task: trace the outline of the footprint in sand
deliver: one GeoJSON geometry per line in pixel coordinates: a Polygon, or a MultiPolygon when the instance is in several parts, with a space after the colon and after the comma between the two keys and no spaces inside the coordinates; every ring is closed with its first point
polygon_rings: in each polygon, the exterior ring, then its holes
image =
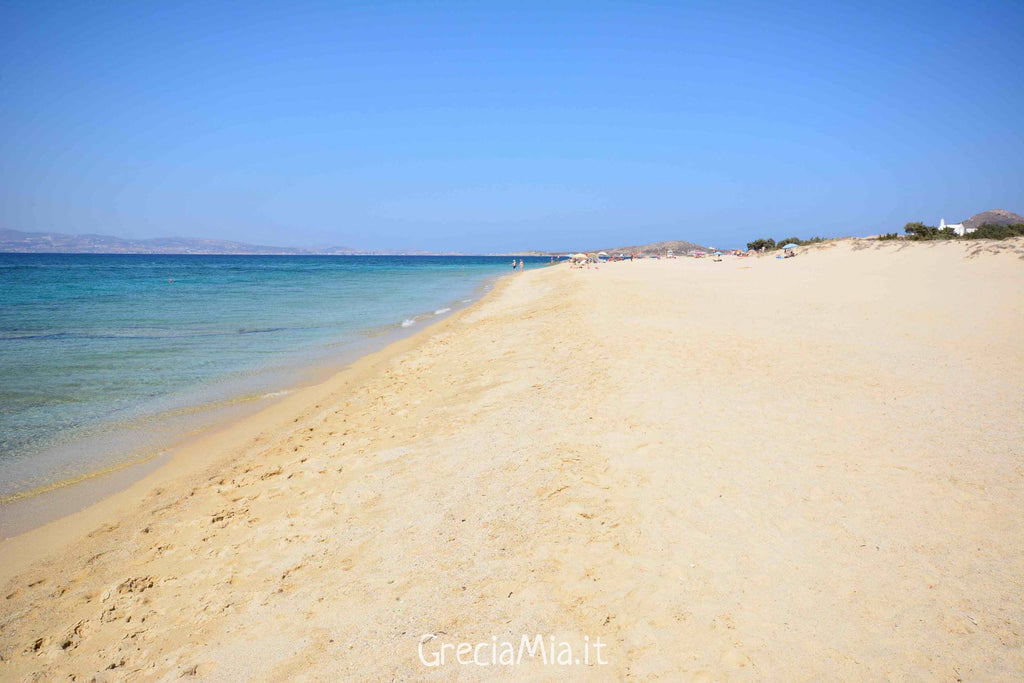
{"type": "Polygon", "coordinates": [[[730,650],[721,657],[721,664],[728,669],[740,669],[753,670],[753,664],[750,658],[745,654],[738,650],[730,650]]]}
{"type": "Polygon", "coordinates": [[[83,639],[95,630],[90,620],[81,620],[76,624],[68,634],[61,642],[60,646],[63,651],[72,650],[76,649],[83,639]]]}

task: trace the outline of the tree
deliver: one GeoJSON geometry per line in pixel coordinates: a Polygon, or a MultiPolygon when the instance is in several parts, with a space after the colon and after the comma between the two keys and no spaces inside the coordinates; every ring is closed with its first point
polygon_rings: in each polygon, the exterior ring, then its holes
{"type": "Polygon", "coordinates": [[[936,239],[939,235],[939,231],[937,227],[933,226],[927,226],[920,222],[912,222],[906,224],[904,229],[911,239],[924,240],[936,239]]]}
{"type": "Polygon", "coordinates": [[[748,250],[753,250],[757,251],[762,249],[771,250],[776,248],[776,244],[774,240],[770,238],[761,238],[748,243],[747,244],[748,250]]]}

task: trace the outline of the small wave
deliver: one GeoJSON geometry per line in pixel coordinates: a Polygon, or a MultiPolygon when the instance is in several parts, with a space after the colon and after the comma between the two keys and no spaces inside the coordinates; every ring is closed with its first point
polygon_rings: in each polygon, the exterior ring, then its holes
{"type": "Polygon", "coordinates": [[[267,328],[241,328],[238,330],[238,334],[258,334],[276,332],[283,331],[287,328],[281,327],[269,327],[267,328]]]}
{"type": "Polygon", "coordinates": [[[472,299],[463,299],[462,302],[465,303],[471,303],[472,301],[472,299]]]}
{"type": "Polygon", "coordinates": [[[163,455],[166,451],[159,451],[144,457],[108,466],[98,470],[73,475],[67,478],[26,489],[0,495],[0,504],[6,504],[25,499],[33,496],[69,486],[84,481],[119,471],[135,465],[143,464],[163,455]]]}
{"type": "Polygon", "coordinates": [[[238,335],[263,334],[284,331],[288,329],[284,327],[272,327],[268,328],[242,328],[232,331],[193,331],[187,330],[168,332],[164,331],[142,332],[133,331],[91,332],[12,333],[0,334],[0,341],[53,340],[173,340],[189,338],[205,338],[238,335]]]}
{"type": "Polygon", "coordinates": [[[438,309],[434,311],[435,316],[436,315],[440,315],[445,313],[451,311],[451,308],[447,307],[444,308],[438,309]]]}
{"type": "Polygon", "coordinates": [[[406,328],[404,327],[409,327],[415,324],[416,323],[415,319],[408,318],[408,319],[403,320],[402,324],[401,322],[401,327],[406,328]]]}
{"type": "Polygon", "coordinates": [[[274,398],[290,394],[292,390],[282,390],[266,393],[261,395],[261,398],[265,399],[270,398],[274,398]]]}

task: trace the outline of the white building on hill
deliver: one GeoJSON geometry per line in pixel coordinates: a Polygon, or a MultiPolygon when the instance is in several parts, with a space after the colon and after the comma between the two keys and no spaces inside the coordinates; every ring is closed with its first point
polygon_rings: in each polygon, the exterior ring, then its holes
{"type": "Polygon", "coordinates": [[[965,228],[964,223],[956,224],[946,224],[944,218],[940,220],[940,224],[939,229],[951,228],[958,236],[962,236],[973,231],[977,228],[965,228]]]}

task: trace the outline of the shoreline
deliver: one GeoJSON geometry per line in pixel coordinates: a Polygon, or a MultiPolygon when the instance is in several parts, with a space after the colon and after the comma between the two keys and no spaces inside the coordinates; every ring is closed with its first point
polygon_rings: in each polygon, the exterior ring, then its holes
{"type": "Polygon", "coordinates": [[[496,277],[505,274],[504,263],[483,259],[376,260],[364,268],[351,259],[328,259],[321,267],[298,263],[295,279],[309,291],[324,286],[320,312],[317,302],[292,302],[286,292],[303,290],[273,285],[289,270],[278,267],[291,261],[269,257],[265,265],[247,258],[237,269],[200,256],[155,267],[147,258],[136,271],[130,262],[99,260],[96,264],[43,260],[28,268],[6,299],[28,327],[19,332],[19,321],[6,316],[4,342],[12,364],[5,400],[10,402],[2,420],[6,438],[0,463],[0,538],[9,534],[3,523],[5,503],[144,460],[181,441],[181,436],[220,425],[256,411],[278,392],[321,381],[366,353],[436,320],[440,314],[465,307],[465,299],[476,299],[496,277]],[[50,293],[50,268],[67,268],[74,281],[92,282],[82,272],[96,272],[101,281],[115,283],[122,296],[98,300],[101,304],[80,312],[66,305],[44,325],[32,297],[50,293]],[[360,273],[380,270],[389,285],[360,294],[360,273]],[[248,311],[245,296],[250,287],[263,298],[262,312],[248,311]],[[195,300],[197,314],[176,310],[176,301],[195,300]],[[163,290],[166,274],[176,275],[183,288],[163,290]],[[135,288],[149,305],[133,312],[135,288]],[[247,279],[250,268],[265,268],[265,275],[247,279]],[[421,264],[429,278],[418,275],[421,264]]]}
{"type": "MultiPolygon", "coordinates": [[[[116,429],[115,441],[125,453],[132,452],[127,459],[21,490],[0,497],[0,541],[20,535],[40,526],[75,513],[96,502],[125,488],[153,471],[154,461],[167,462],[176,451],[209,433],[229,427],[234,423],[255,416],[282,398],[304,388],[322,383],[348,368],[364,356],[381,350],[469,307],[488,294],[505,274],[485,277],[473,291],[468,302],[462,299],[445,302],[442,308],[415,314],[415,325],[406,325],[401,322],[364,329],[356,342],[333,354],[323,354],[291,367],[272,368],[272,373],[284,375],[286,384],[275,384],[269,392],[235,394],[210,402],[176,408],[168,413],[189,415],[182,425],[186,431],[146,445],[137,435],[133,441],[130,434],[148,429],[147,422],[154,422],[166,432],[172,418],[160,414],[142,416],[116,429]]],[[[102,431],[94,430],[95,434],[81,437],[64,449],[95,440],[102,431]]]]}
{"type": "MultiPolygon", "coordinates": [[[[422,336],[426,338],[437,332],[437,328],[481,303],[499,288],[504,280],[517,274],[488,276],[478,285],[468,303],[461,300],[446,312],[426,311],[416,315],[416,325],[392,324],[384,331],[364,335],[357,346],[325,362],[320,362],[297,369],[296,383],[268,395],[252,397],[250,403],[265,402],[259,406],[251,406],[240,414],[216,419],[136,459],[13,494],[0,501],[0,554],[9,557],[17,551],[6,552],[5,544],[48,526],[69,524],[77,526],[72,518],[85,513],[92,507],[139,487],[150,490],[157,484],[147,485],[147,480],[157,476],[166,468],[176,468],[177,461],[202,447],[205,441],[244,427],[243,423],[259,420],[261,415],[308,391],[337,380],[346,373],[354,372],[368,357],[380,362],[397,352],[389,349],[422,336]],[[421,319],[428,315],[432,316],[420,327],[421,319]]],[[[10,575],[0,562],[0,584],[10,575]]]]}
{"type": "MultiPolygon", "coordinates": [[[[981,255],[961,245],[898,246],[852,241],[809,250],[796,259],[646,260],[581,269],[549,268],[504,278],[486,298],[448,319],[366,358],[328,382],[285,397],[276,408],[203,442],[138,485],[73,517],[3,543],[0,677],[82,678],[98,674],[161,680],[194,675],[213,680],[361,679],[478,678],[490,670],[428,667],[416,651],[430,633],[430,652],[451,643],[515,642],[525,633],[576,646],[601,639],[606,666],[591,662],[572,671],[578,679],[769,679],[1007,678],[1024,667],[1024,612],[1019,603],[1020,577],[1006,568],[1024,566],[1024,427],[1018,419],[1024,363],[1023,239],[981,255]]],[[[556,673],[535,659],[501,673],[540,680],[556,673]]]]}

